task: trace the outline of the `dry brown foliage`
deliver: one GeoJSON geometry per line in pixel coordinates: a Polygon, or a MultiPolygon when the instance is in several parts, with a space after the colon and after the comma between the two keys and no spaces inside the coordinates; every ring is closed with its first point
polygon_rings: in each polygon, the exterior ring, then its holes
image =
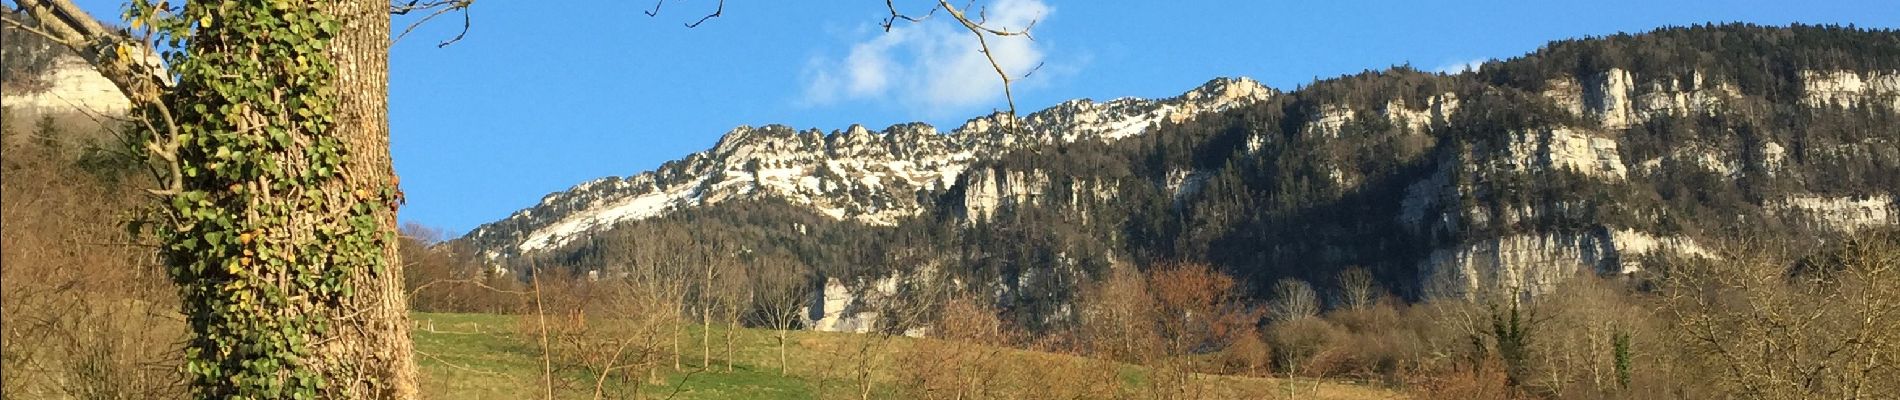
{"type": "Polygon", "coordinates": [[[544,334],[547,346],[544,350],[552,368],[550,379],[554,392],[573,395],[590,395],[596,398],[640,398],[648,396],[654,385],[664,383],[662,372],[674,359],[671,337],[680,323],[678,302],[664,292],[645,290],[635,282],[623,279],[591,281],[544,275],[541,282],[541,314],[522,314],[518,328],[520,337],[542,339],[544,334]]]}
{"type": "Polygon", "coordinates": [[[124,229],[143,198],[132,183],[118,180],[136,178],[136,164],[87,164],[88,157],[110,148],[109,136],[95,130],[99,123],[83,116],[65,116],[27,125],[8,110],[0,140],[5,157],[0,163],[0,225],[0,304],[0,375],[1,389],[8,398],[87,398],[108,399],[173,398],[184,395],[178,359],[185,331],[183,317],[177,314],[175,294],[149,243],[124,229]]]}
{"type": "Polygon", "coordinates": [[[1692,260],[1675,263],[1661,282],[1667,310],[1676,322],[1674,341],[1690,352],[1685,359],[1724,395],[1765,399],[1796,399],[1819,398],[1850,399],[1900,398],[1900,348],[1900,238],[1892,232],[1876,232],[1852,237],[1804,257],[1788,257],[1788,251],[1759,245],[1743,246],[1722,253],[1724,261],[1692,260]]]}

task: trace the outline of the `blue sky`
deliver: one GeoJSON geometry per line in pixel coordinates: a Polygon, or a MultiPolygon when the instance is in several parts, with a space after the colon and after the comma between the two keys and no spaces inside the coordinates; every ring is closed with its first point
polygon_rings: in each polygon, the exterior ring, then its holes
{"type": "MultiPolygon", "coordinates": [[[[597,177],[633,175],[708,147],[733,126],[777,123],[831,131],[859,122],[875,129],[901,122],[925,121],[947,131],[968,118],[1006,106],[991,74],[971,73],[970,36],[958,34],[949,18],[936,18],[886,33],[876,25],[887,13],[881,1],[730,2],[723,15],[691,30],[682,26],[713,10],[714,0],[670,0],[655,18],[640,13],[651,1],[476,1],[467,38],[443,49],[435,45],[462,29],[459,15],[444,16],[419,28],[391,49],[392,153],[409,202],[401,218],[459,233],[536,203],[542,196],[597,177]]],[[[1249,76],[1286,91],[1320,78],[1403,64],[1429,70],[1530,52],[1549,40],[1706,22],[1831,23],[1890,28],[1900,26],[1900,2],[1889,0],[1821,1],[1315,1],[1123,1],[979,0],[999,23],[1035,20],[1036,41],[1000,44],[1009,64],[1044,66],[1015,89],[1020,110],[1027,113],[1071,98],[1167,97],[1219,76],[1249,76]]],[[[120,1],[82,0],[83,5],[103,15],[115,15],[120,1]]],[[[899,9],[922,11],[934,1],[898,0],[899,9]]],[[[417,18],[398,16],[397,31],[417,18]]]]}

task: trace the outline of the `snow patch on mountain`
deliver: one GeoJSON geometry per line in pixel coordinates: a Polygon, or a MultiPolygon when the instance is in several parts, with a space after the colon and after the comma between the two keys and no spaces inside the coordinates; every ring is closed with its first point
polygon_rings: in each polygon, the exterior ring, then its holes
{"type": "Polygon", "coordinates": [[[585,232],[624,221],[642,219],[660,215],[676,207],[698,204],[700,187],[705,181],[703,177],[690,184],[676,186],[670,190],[660,190],[620,200],[599,208],[597,212],[571,215],[551,225],[538,230],[531,234],[517,247],[519,251],[525,252],[563,245],[585,232]]]}
{"type": "Polygon", "coordinates": [[[1127,97],[1099,103],[1085,99],[1067,101],[1018,119],[1000,112],[972,119],[947,135],[923,123],[898,124],[876,132],[859,125],[828,133],[773,125],[759,127],[741,126],[730,131],[712,148],[669,163],[656,170],[625,178],[600,178],[545,197],[540,204],[472,231],[469,235],[481,248],[505,250],[486,253],[492,258],[554,248],[619,223],[661,216],[679,209],[737,199],[776,198],[799,204],[832,218],[874,225],[892,225],[923,212],[928,195],[950,189],[973,163],[1018,149],[1081,141],[1114,141],[1141,135],[1156,125],[1182,122],[1197,116],[1264,101],[1277,93],[1248,78],[1217,78],[1174,98],[1155,100],[1127,97]]]}

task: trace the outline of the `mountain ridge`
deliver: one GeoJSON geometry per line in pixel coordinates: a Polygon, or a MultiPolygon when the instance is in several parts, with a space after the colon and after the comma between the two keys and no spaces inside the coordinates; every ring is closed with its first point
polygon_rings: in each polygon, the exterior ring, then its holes
{"type": "MultiPolygon", "coordinates": [[[[1023,117],[1041,123],[1015,135],[926,135],[924,126],[900,125],[884,137],[857,126],[827,135],[781,127],[737,129],[718,145],[647,174],[655,185],[706,186],[719,201],[624,219],[595,219],[523,249],[534,232],[554,225],[553,209],[530,208],[465,240],[503,265],[525,256],[583,270],[635,268],[661,261],[632,249],[651,247],[646,238],[675,231],[691,237],[667,245],[762,250],[788,254],[787,267],[816,271],[825,293],[842,293],[850,299],[812,304],[856,304],[949,276],[963,290],[982,291],[1031,326],[1060,321],[1073,287],[1119,268],[1176,260],[1206,261],[1244,277],[1256,296],[1282,278],[1322,284],[1342,268],[1365,267],[1395,294],[1408,298],[1547,293],[1579,273],[1642,279],[1659,257],[1709,257],[1737,235],[1800,244],[1900,223],[1894,190],[1900,187],[1900,67],[1900,35],[1893,31],[1804,26],[1777,28],[1737,24],[1663,29],[1644,34],[1557,41],[1535,52],[1451,76],[1400,67],[1321,80],[1287,93],[1261,87],[1249,101],[1151,119],[1152,103],[1130,102],[1110,113],[1112,102],[1071,101],[1023,117]],[[1134,135],[1108,135],[1115,121],[1155,121],[1134,135]],[[876,167],[898,159],[924,162],[901,168],[876,167]],[[875,145],[892,137],[932,144],[875,145]],[[935,156],[966,154],[965,158],[914,158],[913,148],[935,156]],[[980,153],[950,138],[991,144],[980,153]],[[783,204],[750,194],[789,193],[783,204]]],[[[579,189],[569,194],[573,210],[619,202],[579,189]]],[[[967,121],[958,131],[996,133],[996,114],[967,121]]],[[[698,198],[683,190],[648,200],[660,204],[698,198]]],[[[872,326],[835,320],[832,326],[872,326]]]]}
{"type": "Polygon", "coordinates": [[[725,133],[713,147],[663,164],[656,169],[629,176],[600,178],[543,196],[537,205],[515,212],[502,220],[477,227],[465,236],[482,247],[490,259],[560,245],[588,229],[662,215],[674,208],[716,202],[766,189],[765,195],[777,195],[808,204],[830,217],[888,226],[897,219],[918,214],[916,199],[878,197],[837,199],[836,189],[881,188],[890,177],[917,191],[943,191],[970,162],[1011,150],[1087,140],[1112,141],[1139,135],[1161,121],[1176,122],[1202,114],[1260,101],[1279,93],[1250,78],[1215,78],[1178,96],[1152,100],[1126,96],[1100,103],[1087,99],[1073,99],[1023,116],[1012,126],[1008,114],[998,113],[972,118],[950,132],[939,133],[933,126],[919,122],[896,124],[874,132],[858,124],[826,133],[815,130],[798,131],[786,125],[740,126],[725,133]],[[828,161],[867,158],[883,163],[881,171],[868,163],[840,165],[828,161]],[[514,251],[495,251],[492,247],[503,241],[515,241],[514,251]],[[721,174],[695,178],[678,178],[687,171],[721,174]],[[511,234],[538,222],[542,224],[527,235],[511,234]],[[797,163],[800,171],[789,171],[781,165],[797,163]],[[545,214],[559,215],[550,222],[545,214]]]}

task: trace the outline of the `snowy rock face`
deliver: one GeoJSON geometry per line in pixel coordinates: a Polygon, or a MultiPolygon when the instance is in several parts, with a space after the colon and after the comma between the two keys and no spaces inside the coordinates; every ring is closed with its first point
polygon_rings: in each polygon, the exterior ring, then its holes
{"type": "MultiPolygon", "coordinates": [[[[728,132],[715,147],[666,164],[657,170],[625,178],[602,178],[544,197],[539,204],[474,230],[468,235],[491,259],[554,248],[621,222],[660,216],[678,209],[729,200],[772,197],[803,205],[833,218],[875,225],[890,225],[923,212],[923,201],[954,186],[973,163],[1016,149],[1087,140],[1112,141],[1143,134],[1157,124],[1181,122],[1197,116],[1267,100],[1276,93],[1247,78],[1219,78],[1174,98],[1155,100],[1123,98],[1102,103],[1074,99],[1014,120],[1001,113],[972,119],[948,135],[922,123],[900,124],[876,132],[857,125],[828,133],[773,125],[755,128],[743,125],[728,132]]],[[[1048,178],[1016,172],[972,181],[969,214],[986,218],[1012,201],[1028,201],[1047,190],[1048,178]]]]}
{"type": "Polygon", "coordinates": [[[62,56],[57,58],[45,77],[50,87],[43,91],[24,93],[7,93],[0,97],[0,103],[12,108],[50,110],[76,110],[91,114],[114,115],[123,114],[129,107],[130,102],[113,83],[100,74],[84,61],[76,57],[62,56]]]}

